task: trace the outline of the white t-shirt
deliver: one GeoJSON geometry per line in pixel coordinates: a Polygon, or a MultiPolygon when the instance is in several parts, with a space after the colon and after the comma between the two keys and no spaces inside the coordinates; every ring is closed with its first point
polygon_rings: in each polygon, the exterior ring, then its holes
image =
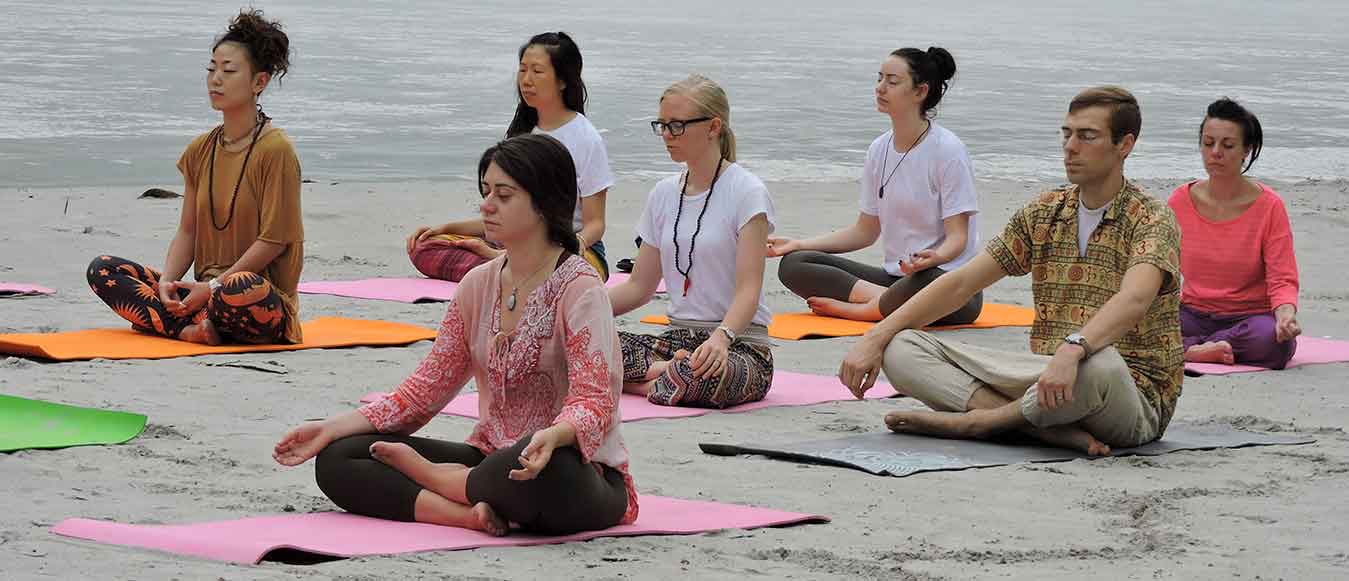
{"type": "MultiPolygon", "coordinates": [[[[707,191],[681,197],[682,173],[659,181],[650,193],[637,225],[637,233],[644,243],[660,250],[662,273],[671,300],[666,314],[673,319],[711,322],[724,320],[733,300],[736,278],[736,253],[741,228],[757,215],[764,214],[768,221],[770,234],[776,226],[772,196],[759,178],[739,165],[734,163],[724,167],[709,198],[707,191]],[[688,271],[691,241],[697,226],[699,213],[707,206],[696,242],[687,296],[683,293],[685,278],[676,268],[675,225],[681,202],[683,207],[679,221],[678,244],[678,265],[688,271]]],[[[772,318],[761,288],[758,307],[752,322],[766,327],[772,318]]]]}
{"type": "Polygon", "coordinates": [[[970,213],[967,239],[964,251],[953,260],[938,267],[946,271],[954,270],[974,257],[979,249],[979,238],[976,220],[978,208],[971,162],[965,146],[953,133],[934,122],[926,138],[905,155],[895,151],[892,141],[893,131],[888,131],[875,139],[869,148],[861,179],[859,202],[861,212],[879,217],[884,257],[883,268],[893,276],[901,276],[899,262],[916,252],[937,248],[946,240],[943,220],[964,213],[970,213]],[[877,194],[883,183],[885,192],[883,198],[877,194]]]}
{"type": "Polygon", "coordinates": [[[1114,201],[1108,203],[1097,209],[1093,210],[1089,209],[1084,205],[1079,197],[1078,208],[1078,236],[1079,256],[1084,257],[1086,254],[1090,236],[1092,235],[1103,219],[1104,215],[1114,201]]]}
{"type": "Polygon", "coordinates": [[[571,121],[551,131],[545,131],[535,126],[533,133],[546,134],[559,140],[567,149],[573,159],[577,174],[579,195],[573,218],[574,231],[578,232],[583,228],[581,198],[592,196],[612,186],[614,181],[603,139],[593,125],[584,115],[578,113],[571,121]]]}

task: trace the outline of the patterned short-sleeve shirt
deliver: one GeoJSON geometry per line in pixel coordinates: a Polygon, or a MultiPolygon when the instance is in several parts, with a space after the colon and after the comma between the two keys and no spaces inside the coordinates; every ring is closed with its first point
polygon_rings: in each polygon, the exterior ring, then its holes
{"type": "Polygon", "coordinates": [[[1165,274],[1163,285],[1141,321],[1113,344],[1127,363],[1136,386],[1157,411],[1160,431],[1168,425],[1183,385],[1183,352],[1179,321],[1180,274],[1179,263],[1180,235],[1174,215],[1165,202],[1151,197],[1127,180],[1089,239],[1085,256],[1079,256],[1078,223],[1079,192],[1077,186],[1048,191],[1013,215],[1002,234],[990,241],[985,249],[1010,277],[1031,274],[1035,316],[1029,345],[1035,354],[1052,355],[1066,335],[1079,331],[1119,289],[1126,271],[1135,264],[1153,264],[1165,274]]]}

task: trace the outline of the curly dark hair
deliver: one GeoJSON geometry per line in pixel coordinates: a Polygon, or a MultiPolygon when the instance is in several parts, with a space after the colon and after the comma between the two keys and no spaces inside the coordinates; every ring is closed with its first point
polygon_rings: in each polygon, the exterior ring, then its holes
{"type": "Polygon", "coordinates": [[[231,20],[228,29],[213,43],[212,50],[227,42],[234,42],[244,47],[254,72],[265,72],[278,81],[287,74],[290,64],[291,51],[288,38],[279,21],[265,19],[262,10],[250,8],[242,11],[231,20]]]}
{"type": "Polygon", "coordinates": [[[488,148],[479,159],[478,172],[480,194],[487,195],[482,189],[483,178],[489,166],[494,163],[526,191],[536,212],[540,214],[546,226],[548,239],[572,254],[580,254],[579,242],[573,229],[572,221],[578,198],[576,171],[571,155],[561,142],[548,135],[528,133],[508,138],[488,148]]]}

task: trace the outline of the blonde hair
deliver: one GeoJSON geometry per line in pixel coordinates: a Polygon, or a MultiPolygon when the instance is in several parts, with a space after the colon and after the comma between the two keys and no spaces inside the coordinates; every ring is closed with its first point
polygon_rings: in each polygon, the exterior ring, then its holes
{"type": "Polygon", "coordinates": [[[728,98],[724,90],[716,82],[696,73],[669,86],[661,95],[661,101],[672,94],[678,94],[686,97],[694,104],[700,116],[715,117],[721,119],[721,127],[719,141],[721,156],[728,161],[736,162],[736,141],[731,126],[730,107],[728,98]]]}

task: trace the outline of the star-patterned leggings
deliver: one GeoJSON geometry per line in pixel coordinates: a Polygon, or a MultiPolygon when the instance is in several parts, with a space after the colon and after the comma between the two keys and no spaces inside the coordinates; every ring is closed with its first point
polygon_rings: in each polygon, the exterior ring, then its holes
{"type": "MultiPolygon", "coordinates": [[[[118,257],[104,255],[96,258],[88,265],[87,278],[92,291],[138,331],[177,339],[184,328],[209,318],[222,340],[253,344],[284,343],[287,320],[281,297],[263,276],[249,272],[235,273],[221,280],[221,286],[212,292],[204,308],[183,318],[172,314],[159,299],[158,286],[161,275],[157,270],[118,257]]],[[[186,291],[179,290],[180,297],[187,297],[186,291]]]]}

